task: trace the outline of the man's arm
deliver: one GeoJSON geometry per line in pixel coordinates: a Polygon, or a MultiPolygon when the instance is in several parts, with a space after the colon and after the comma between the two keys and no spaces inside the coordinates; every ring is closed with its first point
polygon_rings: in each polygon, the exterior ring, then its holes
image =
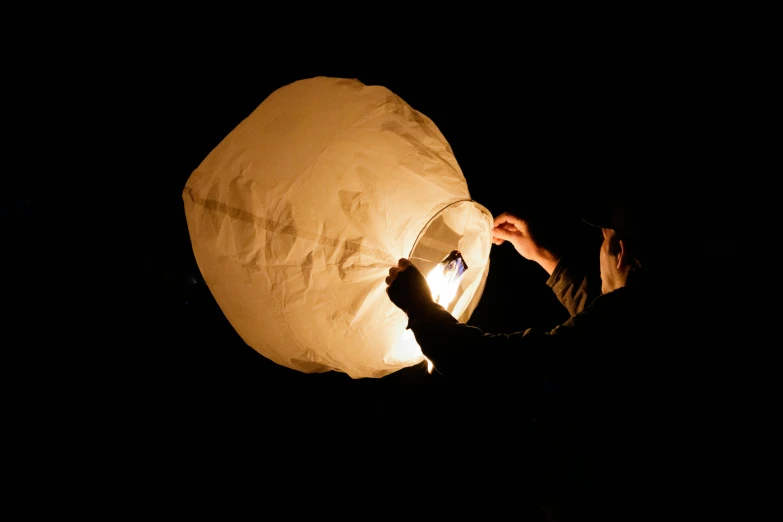
{"type": "Polygon", "coordinates": [[[600,269],[595,262],[573,255],[569,255],[560,259],[546,283],[553,291],[560,302],[568,311],[572,318],[581,312],[601,294],[601,286],[600,269]]]}
{"type": "Polygon", "coordinates": [[[572,318],[552,330],[532,328],[511,334],[488,334],[475,327],[459,322],[438,304],[411,311],[409,324],[424,355],[445,375],[471,374],[483,366],[495,371],[512,371],[532,377],[545,378],[557,368],[564,368],[564,358],[570,357],[576,338],[589,333],[589,323],[584,320],[585,314],[577,318],[572,318]]]}
{"type": "Polygon", "coordinates": [[[550,276],[547,282],[572,318],[583,310],[601,293],[600,269],[597,262],[598,254],[587,257],[587,253],[581,256],[574,254],[563,255],[544,247],[535,240],[526,221],[510,213],[504,213],[495,218],[492,233],[492,243],[499,246],[508,240],[521,256],[540,265],[550,276]]]}
{"type": "Polygon", "coordinates": [[[555,330],[551,335],[530,330],[508,335],[489,335],[476,328],[458,322],[449,312],[433,301],[427,281],[416,267],[408,259],[400,259],[398,265],[390,269],[386,281],[388,294],[393,303],[403,310],[409,318],[408,328],[412,330],[423,352],[441,372],[453,375],[473,373],[481,362],[497,361],[505,369],[522,366],[525,371],[539,373],[545,370],[551,360],[561,355],[561,352],[547,347],[551,339],[567,339],[568,333],[555,330]],[[525,340],[523,350],[519,345],[521,340],[525,340]]]}

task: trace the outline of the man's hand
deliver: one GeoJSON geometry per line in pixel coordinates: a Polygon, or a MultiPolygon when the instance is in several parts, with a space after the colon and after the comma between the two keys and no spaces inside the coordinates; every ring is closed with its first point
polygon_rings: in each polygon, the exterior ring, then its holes
{"type": "Polygon", "coordinates": [[[559,257],[538,245],[530,234],[528,225],[524,220],[509,213],[503,213],[496,217],[494,221],[494,227],[492,231],[492,243],[496,245],[500,245],[507,241],[511,243],[520,255],[527,259],[538,263],[551,275],[559,260],[559,257]]]}
{"type": "Polygon", "coordinates": [[[404,258],[399,260],[397,266],[390,268],[389,275],[385,280],[388,287],[386,291],[393,303],[409,315],[411,311],[433,305],[435,304],[432,298],[432,293],[426,280],[419,270],[407,259],[404,258]]]}

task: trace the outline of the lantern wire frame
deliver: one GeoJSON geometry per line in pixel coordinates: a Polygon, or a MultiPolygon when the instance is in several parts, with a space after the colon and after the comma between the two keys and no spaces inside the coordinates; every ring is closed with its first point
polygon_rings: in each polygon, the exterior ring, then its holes
{"type": "MultiPolygon", "coordinates": [[[[476,307],[482,295],[489,269],[489,254],[491,246],[491,228],[493,221],[491,213],[484,207],[472,199],[461,199],[447,205],[433,215],[419,233],[410,251],[408,258],[422,273],[425,277],[453,250],[459,250],[465,255],[468,268],[459,282],[459,287],[453,300],[444,308],[461,322],[466,322],[476,307]],[[450,209],[460,212],[465,211],[466,215],[460,226],[453,227],[448,224],[446,218],[450,209]],[[484,216],[470,221],[472,213],[477,211],[484,216]],[[490,230],[482,229],[481,221],[485,221],[490,230]],[[457,206],[466,206],[466,210],[458,210],[457,206]],[[486,239],[486,244],[482,244],[482,237],[486,239]]],[[[423,356],[411,330],[406,329],[392,348],[392,359],[414,361],[427,361],[428,371],[432,372],[433,364],[423,356]]]]}
{"type": "MultiPolygon", "coordinates": [[[[465,255],[468,266],[473,268],[466,271],[459,289],[451,305],[445,308],[461,322],[466,322],[479,302],[484,288],[489,267],[489,253],[491,246],[491,230],[486,230],[486,258],[478,260],[473,259],[469,261],[471,245],[461,248],[467,232],[473,208],[486,216],[490,229],[493,221],[492,214],[482,205],[471,199],[460,199],[447,205],[433,215],[418,234],[410,251],[408,258],[425,276],[451,252],[456,249],[461,251],[465,255]],[[470,205],[460,230],[449,229],[449,233],[454,232],[453,236],[446,238],[440,249],[429,249],[430,255],[416,255],[427,250],[422,247],[421,242],[436,222],[444,217],[449,209],[465,205],[470,205]],[[466,292],[475,286],[475,292],[467,299],[463,299],[466,292]]],[[[480,233],[480,230],[472,230],[473,234],[480,233]]]]}

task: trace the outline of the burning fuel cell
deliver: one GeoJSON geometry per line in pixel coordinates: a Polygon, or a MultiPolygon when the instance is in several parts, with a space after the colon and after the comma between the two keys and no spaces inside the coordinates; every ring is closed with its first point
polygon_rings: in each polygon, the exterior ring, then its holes
{"type": "Polygon", "coordinates": [[[432,293],[433,300],[438,304],[444,307],[448,307],[456,295],[459,285],[464,273],[468,268],[467,264],[459,250],[453,250],[428,274],[427,281],[432,293]]]}

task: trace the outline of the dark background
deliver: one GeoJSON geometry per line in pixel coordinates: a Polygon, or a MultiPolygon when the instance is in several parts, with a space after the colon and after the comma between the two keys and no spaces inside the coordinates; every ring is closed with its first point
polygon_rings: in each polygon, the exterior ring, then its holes
{"type": "MultiPolygon", "coordinates": [[[[251,430],[280,451],[300,452],[299,437],[317,460],[330,452],[321,448],[335,438],[336,458],[383,461],[391,450],[417,461],[419,444],[438,455],[440,477],[456,463],[498,461],[533,470],[532,460],[556,470],[557,456],[543,454],[535,408],[530,405],[537,390],[496,369],[504,362],[476,360],[476,373],[457,382],[426,373],[422,366],[402,370],[382,379],[353,380],[340,373],[306,375],[275,365],[244,344],[224,317],[200,275],[191,250],[181,198],[184,182],[212,148],[275,89],[298,79],[321,75],[356,78],[365,83],[386,86],[435,122],[451,144],[473,197],[496,215],[510,209],[534,219],[543,237],[565,248],[599,251],[600,235],[577,219],[584,205],[619,188],[632,187],[646,192],[661,214],[661,227],[669,227],[673,274],[668,289],[673,301],[692,301],[693,325],[700,333],[672,331],[673,342],[692,352],[673,365],[707,354],[703,368],[715,371],[717,347],[729,337],[724,325],[734,320],[731,268],[737,265],[733,222],[714,229],[716,221],[741,197],[734,187],[720,186],[748,163],[749,143],[742,130],[744,106],[731,86],[740,71],[719,67],[709,56],[659,64],[644,62],[631,66],[556,63],[531,71],[473,66],[469,69],[410,68],[396,62],[373,67],[324,62],[257,70],[252,81],[235,77],[229,68],[196,60],[175,71],[166,71],[150,91],[153,104],[142,150],[153,151],[145,176],[155,178],[155,190],[145,190],[142,250],[144,307],[139,322],[148,334],[136,348],[146,362],[144,375],[154,392],[148,419],[177,433],[214,425],[231,441],[251,430]]],[[[531,326],[553,326],[567,317],[545,284],[547,274],[506,245],[492,248],[491,267],[484,295],[470,322],[488,332],[512,332],[531,326]]],[[[692,376],[694,387],[716,385],[697,373],[692,376]]],[[[734,393],[731,384],[724,390],[713,390],[712,400],[734,393]]],[[[716,406],[701,402],[705,411],[716,406]]]]}
{"type": "MultiPolygon", "coordinates": [[[[104,280],[112,298],[100,313],[68,323],[72,332],[85,320],[108,316],[103,326],[92,326],[97,348],[70,386],[81,387],[91,408],[90,421],[112,418],[110,425],[87,438],[122,441],[123,455],[180,477],[209,459],[240,462],[251,454],[290,464],[273,469],[299,482],[318,473],[318,481],[332,480],[330,470],[349,469],[360,475],[378,469],[409,475],[463,476],[476,462],[518,470],[538,451],[527,386],[511,377],[497,378],[495,368],[503,361],[476,361],[476,374],[455,384],[415,366],[380,379],[353,380],[339,373],[305,375],[269,362],[242,341],[222,314],[201,277],[190,246],[181,193],[190,174],[212,149],[274,90],[296,80],[320,75],[351,78],[387,87],[436,123],[451,145],[474,198],[495,214],[512,209],[538,222],[542,236],[563,246],[598,251],[599,233],[578,221],[582,206],[621,186],[638,186],[659,204],[663,223],[670,228],[673,278],[664,292],[681,302],[692,302],[696,335],[671,336],[686,349],[740,365],[742,359],[722,354],[731,334],[749,319],[738,289],[742,282],[737,235],[747,202],[745,177],[757,172],[757,153],[769,139],[758,136],[758,64],[730,43],[665,49],[655,45],[595,51],[550,42],[535,49],[507,50],[472,48],[459,54],[375,51],[370,58],[355,50],[311,48],[305,53],[236,53],[191,39],[143,49],[116,51],[110,71],[87,92],[113,111],[93,127],[115,171],[102,174],[123,178],[116,206],[134,211],[102,246],[119,249],[117,271],[104,280]]],[[[547,274],[506,245],[492,248],[488,285],[470,323],[492,333],[557,324],[565,315],[546,285],[547,274]]],[[[9,221],[20,225],[12,238],[31,245],[38,236],[23,224],[40,209],[35,183],[30,183],[7,205],[9,221]]],[[[737,392],[737,372],[720,389],[709,379],[712,401],[737,392]]],[[[509,483],[494,479],[481,482],[496,495],[508,493],[509,483]]]]}
{"type": "MultiPolygon", "coordinates": [[[[578,221],[580,206],[620,187],[638,187],[657,203],[665,227],[672,227],[671,255],[682,262],[677,273],[682,277],[664,290],[704,304],[705,295],[694,296],[687,279],[700,269],[703,275],[714,266],[724,266],[735,251],[730,222],[715,230],[720,214],[741,198],[735,187],[723,187],[748,160],[750,143],[743,130],[746,106],[737,93],[741,62],[730,68],[725,55],[682,55],[675,60],[597,61],[555,61],[501,69],[474,62],[462,67],[409,64],[381,57],[373,67],[350,59],[318,59],[276,66],[223,63],[219,57],[177,55],[141,86],[138,96],[150,102],[133,108],[150,121],[138,140],[145,180],[154,180],[154,189],[140,192],[139,241],[136,253],[141,259],[143,306],[139,324],[151,333],[137,349],[149,362],[148,371],[164,389],[159,400],[172,402],[166,415],[198,415],[231,411],[250,412],[280,404],[302,416],[317,414],[383,418],[393,411],[398,424],[415,417],[438,380],[413,367],[379,380],[353,381],[342,374],[306,375],[272,364],[244,344],[221,313],[199,274],[190,246],[181,197],[186,179],[213,147],[274,90],[298,79],[321,75],[356,78],[365,83],[384,85],[435,121],[452,146],[473,197],[495,214],[511,209],[538,219],[547,238],[562,239],[562,244],[598,250],[597,232],[578,221]]],[[[547,276],[541,268],[520,258],[509,244],[492,250],[490,273],[484,295],[470,322],[489,332],[511,332],[530,326],[556,324],[564,315],[544,283],[547,276]]],[[[492,372],[481,363],[479,373],[492,372]]]]}
{"type": "MultiPolygon", "coordinates": [[[[601,235],[577,219],[582,206],[618,188],[640,186],[659,207],[665,227],[675,221],[681,228],[672,231],[672,250],[679,249],[684,238],[691,243],[690,266],[701,254],[700,245],[705,244],[722,257],[733,250],[733,237],[713,230],[711,214],[729,206],[728,193],[719,185],[747,152],[736,128],[740,106],[726,102],[725,72],[702,62],[675,63],[666,67],[638,66],[619,73],[589,66],[562,71],[537,70],[535,74],[498,75],[488,71],[409,68],[399,64],[372,67],[325,61],[254,70],[253,81],[235,78],[236,68],[218,62],[191,58],[189,63],[176,60],[140,92],[150,104],[139,108],[149,123],[139,141],[145,179],[154,179],[154,189],[141,193],[143,210],[138,221],[141,266],[146,308],[160,338],[169,342],[151,344],[149,357],[179,367],[178,378],[195,381],[190,392],[211,395],[224,384],[251,387],[271,382],[294,387],[394,388],[417,372],[416,368],[382,379],[383,383],[353,382],[338,374],[304,376],[268,363],[242,342],[221,314],[200,275],[192,253],[180,194],[189,175],[215,146],[272,91],[295,80],[320,75],[356,78],[367,84],[385,85],[435,122],[451,144],[466,177],[472,196],[496,215],[509,209],[535,218],[544,236],[567,246],[597,250],[601,235]]],[[[545,284],[545,271],[519,257],[510,245],[492,249],[490,273],[484,295],[470,322],[490,332],[510,332],[530,326],[555,324],[564,316],[545,284]]]]}

